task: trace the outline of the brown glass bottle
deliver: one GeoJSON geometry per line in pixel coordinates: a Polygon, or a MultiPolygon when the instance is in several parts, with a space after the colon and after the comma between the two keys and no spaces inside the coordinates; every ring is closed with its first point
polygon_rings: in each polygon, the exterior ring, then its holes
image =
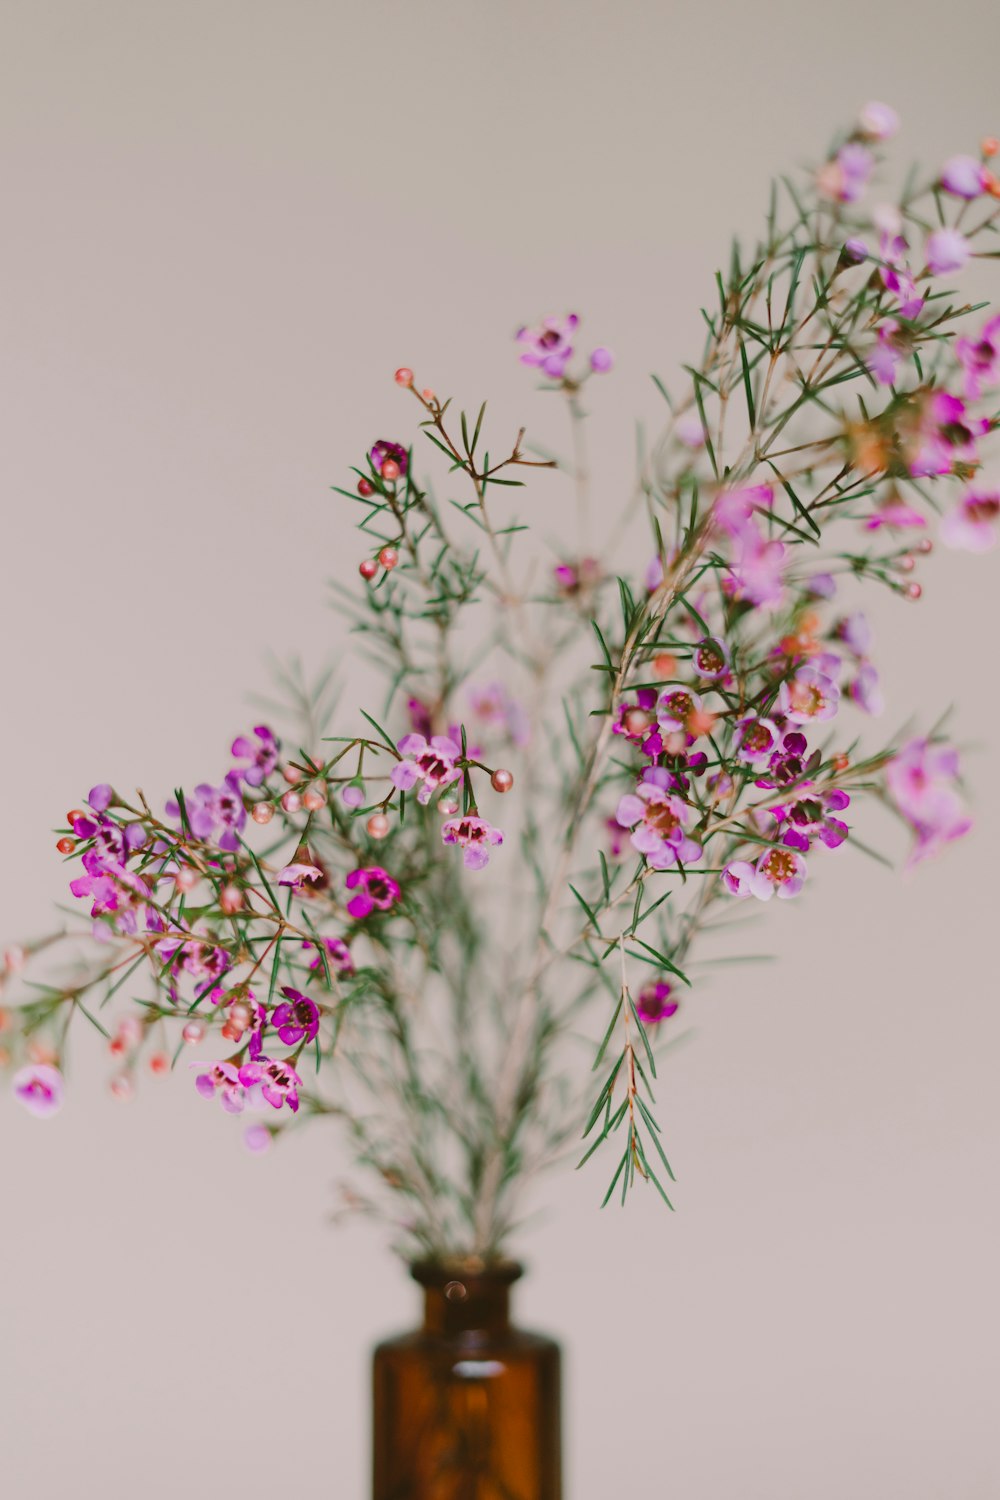
{"type": "Polygon", "coordinates": [[[374,1353],[374,1500],[561,1500],[560,1349],[550,1338],[512,1328],[509,1318],[510,1288],[523,1269],[513,1261],[486,1265],[476,1262],[444,1266],[428,1263],[411,1266],[411,1273],[425,1290],[425,1314],[422,1328],[381,1344],[374,1353]]]}

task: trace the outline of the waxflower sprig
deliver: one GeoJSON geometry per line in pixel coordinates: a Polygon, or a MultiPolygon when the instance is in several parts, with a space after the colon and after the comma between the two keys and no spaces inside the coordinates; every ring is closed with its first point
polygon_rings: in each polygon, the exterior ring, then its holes
{"type": "Polygon", "coordinates": [[[406,1254],[496,1254],[509,1240],[528,1180],[583,1139],[586,1162],[614,1143],[606,1202],[647,1183],[671,1203],[673,1175],[655,1111],[657,1060],[696,1001],[733,914],[809,892],[827,859],[870,852],[854,826],[867,802],[892,807],[910,832],[913,865],[969,831],[957,752],[938,727],[868,744],[888,699],[860,589],[877,584],[906,608],[918,602],[934,543],[985,552],[1000,530],[1000,495],[984,468],[1000,384],[1000,317],[962,297],[961,278],[973,261],[995,259],[1000,198],[993,139],[887,200],[877,186],[895,114],[871,103],[808,177],[776,186],[759,243],[734,247],[704,313],[705,346],[674,392],[656,378],[664,425],[598,540],[586,457],[590,403],[606,399],[614,357],[584,343],[578,315],[553,316],[516,332],[517,353],[566,408],[573,458],[563,465],[524,440],[494,444],[484,404],[463,413],[400,367],[395,383],[416,404],[416,428],[369,442],[338,495],[360,509],[360,589],[336,582],[337,605],[386,687],[334,735],[315,696],[295,692],[303,723],[288,751],[266,723],[236,738],[222,778],[177,791],[159,806],[99,785],[57,832],[100,956],[63,977],[31,977],[58,939],[7,950],[5,977],[24,994],[0,1015],[17,1097],[38,1115],[61,1107],[73,1023],[95,1025],[108,1044],[113,1094],[127,1100],[143,1073],[189,1072],[196,1092],[242,1120],[252,1150],[319,1118],[340,1122],[370,1188],[344,1187],[345,1206],[385,1216],[406,1254]],[[560,481],[572,485],[579,529],[546,557],[514,509],[528,478],[535,513],[560,481]],[[593,1079],[581,1078],[564,1040],[585,1030],[595,1038],[593,1079]]]}

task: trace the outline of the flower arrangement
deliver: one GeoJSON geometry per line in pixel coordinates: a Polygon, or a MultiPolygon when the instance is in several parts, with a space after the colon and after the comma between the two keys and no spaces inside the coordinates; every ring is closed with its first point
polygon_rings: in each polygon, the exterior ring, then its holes
{"type": "Polygon", "coordinates": [[[970,261],[1000,256],[996,139],[868,208],[896,116],[874,102],[811,175],[774,188],[762,240],[749,251],[736,244],[705,316],[705,348],[674,396],[657,380],[665,420],[605,545],[591,544],[584,401],[615,364],[608,348],[581,351],[579,318],[554,316],[516,333],[520,359],[565,406],[575,457],[564,465],[518,436],[501,450],[487,435],[486,408],[459,413],[402,367],[394,376],[417,421],[413,437],[376,440],[337,495],[360,508],[360,584],[340,598],[360,645],[385,673],[386,695],[342,734],[324,722],[322,684],[295,739],[262,724],[236,737],[220,776],[153,805],[144,795],[101,784],[67,814],[56,848],[71,864],[70,891],[91,927],[6,949],[0,1050],[21,1104],[40,1117],[61,1108],[73,1023],[93,1025],[108,1042],[113,1094],[127,1100],[142,1074],[188,1073],[199,1096],[242,1118],[246,1146],[260,1151],[293,1128],[331,1115],[345,1128],[366,1185],[349,1189],[348,1206],[385,1215],[407,1254],[493,1256],[508,1242],[523,1182],[580,1138],[583,1161],[610,1150],[608,1199],[645,1182],[665,1198],[672,1175],[655,1115],[656,1052],[692,993],[691,953],[746,903],[796,899],[831,851],[850,851],[858,807],[878,798],[911,832],[910,865],[968,832],[957,753],[937,728],[862,750],[857,726],[884,707],[870,628],[855,598],[863,585],[882,585],[906,607],[922,598],[917,573],[935,544],[984,552],[998,537],[1000,492],[983,478],[983,446],[1000,421],[991,399],[1000,381],[1000,322],[953,290],[970,261]],[[542,506],[557,469],[573,480],[581,523],[578,545],[546,559],[512,509],[529,478],[542,506]],[[560,1040],[590,1026],[598,1084],[569,1065],[560,1040]],[[34,975],[57,941],[76,940],[70,974],[34,975]]]}

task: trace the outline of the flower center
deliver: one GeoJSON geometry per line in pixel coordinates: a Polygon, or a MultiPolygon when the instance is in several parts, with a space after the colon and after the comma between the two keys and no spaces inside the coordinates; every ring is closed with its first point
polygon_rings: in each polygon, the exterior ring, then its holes
{"type": "Polygon", "coordinates": [[[812,717],[823,711],[826,705],[826,697],[816,684],[805,684],[799,681],[794,681],[790,688],[790,700],[796,711],[812,717]]]}
{"type": "Polygon", "coordinates": [[[792,853],[783,849],[773,849],[768,855],[764,864],[764,870],[769,879],[776,884],[780,884],[790,879],[795,873],[796,862],[792,853]]]}
{"type": "Polygon", "coordinates": [[[755,753],[767,750],[772,742],[772,735],[765,725],[758,723],[749,727],[745,733],[742,742],[744,747],[755,753]]]}
{"type": "Polygon", "coordinates": [[[680,827],[680,820],[668,802],[657,802],[647,805],[644,815],[644,822],[660,837],[666,839],[680,827]]]}

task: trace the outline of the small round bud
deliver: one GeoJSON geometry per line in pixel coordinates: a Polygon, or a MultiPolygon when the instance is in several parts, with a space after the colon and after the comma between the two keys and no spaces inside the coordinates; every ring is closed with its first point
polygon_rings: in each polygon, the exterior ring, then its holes
{"type": "Polygon", "coordinates": [[[183,1028],[182,1035],[184,1042],[188,1044],[195,1044],[199,1042],[204,1038],[205,1032],[205,1027],[203,1023],[197,1020],[193,1020],[186,1023],[183,1028]]]}
{"type": "Polygon", "coordinates": [[[221,1028],[221,1035],[226,1041],[235,1042],[239,1040],[242,1034],[242,1029],[238,1027],[231,1021],[227,1021],[221,1028]]]}
{"type": "Polygon", "coordinates": [[[148,1062],[148,1066],[151,1072],[155,1075],[162,1075],[169,1071],[169,1059],[165,1053],[158,1052],[151,1055],[148,1062]]]}
{"type": "Polygon", "coordinates": [[[439,800],[438,807],[439,812],[445,817],[450,817],[456,815],[459,810],[459,805],[454,799],[448,798],[439,800]]]}
{"type": "Polygon", "coordinates": [[[269,823],[272,819],[274,815],[274,808],[271,803],[262,801],[254,804],[251,810],[251,817],[258,824],[263,826],[269,823]]]}
{"type": "Polygon", "coordinates": [[[425,388],[421,393],[423,400],[430,405],[437,401],[436,394],[431,388],[425,388]]]}
{"type": "Polygon", "coordinates": [[[355,782],[345,784],[341,793],[341,799],[346,806],[353,809],[363,806],[366,796],[363,786],[355,782]]]}
{"type": "Polygon", "coordinates": [[[514,782],[513,775],[510,770],[503,768],[497,768],[491,775],[491,785],[496,792],[504,794],[512,789],[514,782]]]}
{"type": "Polygon", "coordinates": [[[907,573],[912,572],[916,565],[916,561],[912,554],[907,553],[902,555],[897,559],[896,566],[899,571],[907,573]]]}
{"type": "Polygon", "coordinates": [[[376,575],[378,571],[378,567],[375,561],[371,559],[366,559],[361,562],[358,570],[361,576],[367,581],[371,581],[376,575]]]}
{"type": "Polygon", "coordinates": [[[913,602],[917,601],[921,598],[923,591],[921,585],[916,582],[912,581],[903,586],[902,591],[905,598],[913,602]]]}
{"type": "Polygon", "coordinates": [[[397,461],[391,458],[387,458],[382,464],[380,470],[381,477],[388,482],[395,482],[400,476],[400,467],[397,461]]]}
{"type": "Polygon", "coordinates": [[[378,840],[384,839],[388,835],[390,826],[388,817],[383,813],[375,813],[367,820],[366,827],[369,836],[378,840]]]}
{"type": "Polygon", "coordinates": [[[379,561],[386,570],[391,570],[395,568],[399,561],[399,555],[396,549],[390,545],[382,548],[378,556],[379,561]]]}
{"type": "Polygon", "coordinates": [[[394,379],[396,383],[402,387],[408,387],[412,386],[414,377],[412,370],[406,367],[401,367],[395,371],[394,379]]]}
{"type": "Polygon", "coordinates": [[[72,827],[76,822],[85,818],[86,814],[82,809],[74,808],[67,812],[66,817],[66,822],[72,827]]]}
{"type": "Polygon", "coordinates": [[[294,786],[301,782],[303,773],[295,766],[288,764],[282,768],[282,776],[288,784],[294,786]]]}
{"type": "Polygon", "coordinates": [[[57,842],[56,847],[59,854],[68,855],[72,854],[76,846],[75,839],[68,837],[62,837],[57,842]]]}
{"type": "Polygon", "coordinates": [[[646,711],[640,708],[634,707],[627,710],[623,717],[622,723],[625,731],[628,735],[635,736],[642,734],[650,727],[653,721],[652,716],[646,711]]]}
{"type": "Polygon", "coordinates": [[[302,805],[302,799],[299,793],[290,789],[281,798],[281,806],[286,813],[293,814],[298,812],[302,805]]]}
{"type": "Polygon", "coordinates": [[[230,883],[222,887],[219,894],[219,904],[223,914],[232,915],[241,908],[243,901],[242,893],[238,886],[230,883]]]}
{"type": "Polygon", "coordinates": [[[367,498],[374,493],[374,485],[367,479],[363,477],[358,480],[357,487],[357,491],[363,498],[367,498]]]}
{"type": "Polygon", "coordinates": [[[250,1025],[253,1018],[249,1007],[245,1002],[237,1001],[232,1006],[230,1010],[229,1023],[236,1028],[238,1034],[247,1029],[250,1025]]]}
{"type": "Polygon", "coordinates": [[[127,1102],[133,1096],[133,1086],[130,1078],[125,1074],[117,1074],[111,1080],[109,1086],[110,1091],[113,1097],[120,1102],[127,1102]]]}
{"type": "Polygon", "coordinates": [[[831,758],[831,765],[833,770],[839,773],[848,769],[849,765],[849,759],[847,755],[843,753],[838,753],[831,758]]]}
{"type": "Polygon", "coordinates": [[[916,551],[923,555],[929,555],[933,550],[933,542],[928,538],[923,538],[916,544],[916,551]]]}
{"type": "Polygon", "coordinates": [[[174,873],[174,881],[177,889],[183,892],[189,892],[197,885],[199,878],[199,872],[190,866],[182,866],[174,873]]]}
{"type": "Polygon", "coordinates": [[[319,811],[325,804],[326,799],[323,791],[318,786],[312,786],[307,789],[302,798],[303,804],[308,811],[313,812],[319,811]]]}
{"type": "Polygon", "coordinates": [[[984,158],[988,159],[997,155],[1000,150],[1000,140],[994,137],[988,136],[981,141],[980,146],[981,152],[984,158]]]}

